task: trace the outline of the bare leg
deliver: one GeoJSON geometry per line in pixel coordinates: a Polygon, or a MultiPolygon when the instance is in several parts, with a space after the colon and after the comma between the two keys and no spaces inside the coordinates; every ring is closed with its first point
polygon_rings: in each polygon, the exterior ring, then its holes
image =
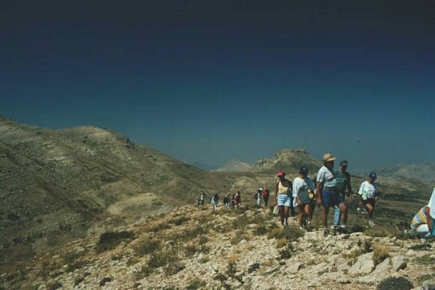
{"type": "Polygon", "coordinates": [[[282,225],[284,225],[285,215],[285,207],[280,205],[279,208],[280,220],[282,225]]]}
{"type": "Polygon", "coordinates": [[[284,206],[284,222],[286,226],[288,224],[287,220],[288,221],[290,207],[286,206],[284,206]]]}
{"type": "Polygon", "coordinates": [[[322,214],[322,225],[323,227],[327,227],[327,218],[329,211],[329,206],[325,206],[324,204],[322,214]]]}
{"type": "Polygon", "coordinates": [[[348,212],[346,204],[343,202],[344,203],[340,203],[339,206],[341,213],[341,217],[342,225],[346,225],[347,224],[348,212]]]}

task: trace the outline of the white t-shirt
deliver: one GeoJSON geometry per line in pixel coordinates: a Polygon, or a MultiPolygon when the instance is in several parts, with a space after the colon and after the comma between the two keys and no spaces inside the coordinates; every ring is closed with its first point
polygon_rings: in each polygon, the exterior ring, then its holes
{"type": "Polygon", "coordinates": [[[292,190],[293,197],[297,197],[300,193],[304,192],[308,193],[308,189],[312,189],[310,190],[314,191],[314,184],[310,177],[305,177],[304,179],[300,177],[296,177],[293,183],[293,192],[292,190]]]}
{"type": "Polygon", "coordinates": [[[377,190],[377,186],[375,183],[371,184],[367,181],[364,181],[361,185],[359,189],[358,194],[360,194],[363,200],[370,199],[374,199],[377,190]]]}

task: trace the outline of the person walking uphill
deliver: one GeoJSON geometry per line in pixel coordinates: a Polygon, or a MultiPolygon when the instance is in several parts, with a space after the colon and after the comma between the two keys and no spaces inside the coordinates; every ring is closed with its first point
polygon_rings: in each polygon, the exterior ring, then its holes
{"type": "Polygon", "coordinates": [[[338,196],[337,181],[333,172],[334,162],[336,158],[329,153],[323,154],[323,166],[319,170],[317,176],[316,193],[317,191],[317,204],[323,205],[322,218],[322,224],[324,232],[324,236],[326,236],[330,233],[327,227],[327,217],[329,212],[329,208],[334,206],[338,204],[338,196]]]}
{"type": "Polygon", "coordinates": [[[218,193],[214,193],[216,194],[212,197],[211,201],[212,207],[212,211],[216,211],[216,209],[219,199],[218,193]]]}
{"type": "Polygon", "coordinates": [[[269,198],[269,189],[268,191],[267,187],[265,187],[262,192],[263,202],[264,200],[264,206],[267,207],[269,198]]]}
{"type": "Polygon", "coordinates": [[[238,209],[241,205],[241,195],[240,191],[236,191],[238,192],[234,194],[233,197],[232,204],[233,202],[234,209],[238,209]]]}
{"type": "Polygon", "coordinates": [[[377,178],[377,174],[375,172],[371,172],[368,177],[368,179],[361,184],[358,192],[359,196],[359,206],[364,205],[367,210],[368,224],[370,226],[374,226],[373,217],[375,206],[375,204],[378,199],[379,193],[377,184],[375,182],[377,178]]]}
{"type": "Polygon", "coordinates": [[[349,202],[352,202],[352,194],[353,194],[351,186],[351,178],[349,172],[347,172],[348,160],[341,160],[339,170],[335,171],[335,175],[337,182],[336,188],[337,187],[339,192],[338,195],[338,205],[334,205],[334,230],[338,230],[340,232],[346,232],[346,225],[348,217],[348,211],[347,207],[345,203],[346,194],[349,198],[349,202]],[[341,219],[341,225],[339,224],[341,219]]]}
{"type": "Polygon", "coordinates": [[[285,171],[279,171],[277,175],[279,179],[278,179],[276,183],[275,194],[275,206],[278,205],[281,224],[284,226],[288,226],[288,220],[291,203],[291,198],[292,182],[285,178],[285,171]]]}
{"type": "Polygon", "coordinates": [[[312,180],[307,176],[309,171],[306,166],[302,166],[299,171],[299,176],[294,179],[293,184],[293,189],[292,194],[296,201],[296,203],[299,208],[299,218],[298,223],[300,228],[306,227],[306,229],[311,229],[311,220],[309,219],[311,216],[311,200],[309,195],[309,191],[314,192],[314,184],[312,180]]]}

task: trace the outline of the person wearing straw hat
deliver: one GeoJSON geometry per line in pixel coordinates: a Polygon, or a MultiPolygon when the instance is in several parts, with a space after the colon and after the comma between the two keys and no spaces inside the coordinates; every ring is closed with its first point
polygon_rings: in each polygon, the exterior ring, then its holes
{"type": "Polygon", "coordinates": [[[329,212],[329,208],[334,206],[338,204],[338,194],[337,181],[333,172],[334,162],[337,159],[331,153],[327,153],[323,155],[323,166],[319,170],[317,174],[317,182],[316,186],[317,198],[317,205],[323,205],[322,218],[322,224],[325,237],[330,233],[327,226],[327,217],[329,212]]]}
{"type": "Polygon", "coordinates": [[[428,204],[422,207],[416,214],[413,218],[410,225],[411,229],[415,231],[419,237],[426,238],[435,237],[435,226],[434,228],[435,220],[435,188],[434,188],[430,199],[428,204]]]}

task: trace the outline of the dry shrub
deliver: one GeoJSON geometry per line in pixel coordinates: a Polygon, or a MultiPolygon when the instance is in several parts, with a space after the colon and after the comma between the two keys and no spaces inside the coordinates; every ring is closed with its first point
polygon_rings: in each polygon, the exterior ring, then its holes
{"type": "Polygon", "coordinates": [[[389,248],[386,246],[382,244],[375,244],[373,247],[373,261],[375,266],[379,264],[384,261],[384,260],[390,256],[389,252],[390,252],[389,248]]]}

